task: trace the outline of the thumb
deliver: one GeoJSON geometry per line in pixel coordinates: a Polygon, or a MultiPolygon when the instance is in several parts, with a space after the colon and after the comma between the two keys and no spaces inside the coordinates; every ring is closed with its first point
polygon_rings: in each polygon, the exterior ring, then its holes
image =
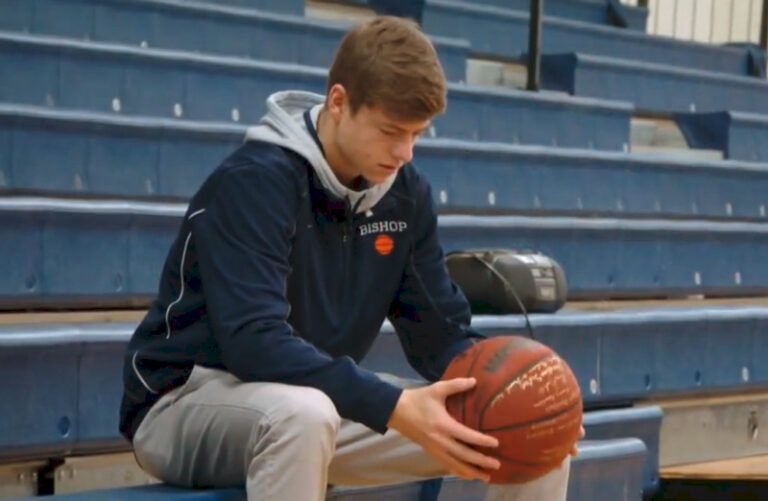
{"type": "Polygon", "coordinates": [[[472,388],[476,385],[476,379],[471,377],[466,378],[456,378],[439,382],[435,384],[435,388],[440,396],[444,397],[470,390],[472,388]]]}

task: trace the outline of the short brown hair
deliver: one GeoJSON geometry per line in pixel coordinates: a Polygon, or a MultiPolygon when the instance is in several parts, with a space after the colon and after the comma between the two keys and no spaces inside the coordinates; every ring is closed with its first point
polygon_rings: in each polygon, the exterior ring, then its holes
{"type": "Polygon", "coordinates": [[[337,83],[345,87],[353,115],[363,105],[381,107],[385,113],[399,119],[412,120],[422,120],[429,119],[445,110],[447,93],[445,75],[432,43],[414,21],[390,16],[379,16],[354,28],[343,39],[337,51],[329,73],[328,90],[337,83]]]}

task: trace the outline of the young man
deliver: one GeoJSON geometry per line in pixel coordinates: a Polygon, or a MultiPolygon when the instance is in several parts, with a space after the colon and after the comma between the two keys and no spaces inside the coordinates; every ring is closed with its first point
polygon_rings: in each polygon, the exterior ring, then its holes
{"type": "MultiPolygon", "coordinates": [[[[287,91],[271,96],[262,124],[249,130],[246,143],[226,160],[195,194],[163,270],[159,294],[127,347],[120,431],[133,442],[138,462],[150,473],[167,482],[187,486],[246,486],[249,500],[323,500],[327,484],[358,485],[397,483],[451,474],[484,480],[498,460],[475,451],[474,446],[496,446],[496,440],[455,422],[445,410],[447,396],[470,389],[474,380],[458,379],[407,389],[357,366],[374,341],[385,317],[394,325],[410,364],[428,381],[437,381],[450,361],[481,336],[469,329],[470,312],[465,298],[448,278],[436,232],[437,222],[428,183],[410,163],[417,138],[446,106],[446,83],[433,46],[413,22],[382,16],[351,31],[342,42],[330,72],[327,96],[287,91]]],[[[536,501],[565,499],[569,462],[543,478],[525,485],[492,487],[489,497],[536,501]]]]}

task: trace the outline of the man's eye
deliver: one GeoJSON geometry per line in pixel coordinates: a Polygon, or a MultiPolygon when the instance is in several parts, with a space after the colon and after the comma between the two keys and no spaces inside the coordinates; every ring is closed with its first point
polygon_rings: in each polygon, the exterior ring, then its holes
{"type": "Polygon", "coordinates": [[[394,136],[396,133],[393,131],[385,129],[381,129],[381,132],[385,135],[390,136],[394,136]]]}

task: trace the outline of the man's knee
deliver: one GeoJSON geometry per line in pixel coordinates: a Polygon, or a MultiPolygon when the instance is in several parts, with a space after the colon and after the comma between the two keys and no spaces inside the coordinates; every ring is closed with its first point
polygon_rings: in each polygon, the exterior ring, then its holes
{"type": "Polygon", "coordinates": [[[326,434],[334,439],[339,430],[341,419],[331,399],[323,392],[314,388],[284,385],[284,389],[275,405],[270,406],[267,417],[271,427],[286,428],[294,434],[326,434]]]}

